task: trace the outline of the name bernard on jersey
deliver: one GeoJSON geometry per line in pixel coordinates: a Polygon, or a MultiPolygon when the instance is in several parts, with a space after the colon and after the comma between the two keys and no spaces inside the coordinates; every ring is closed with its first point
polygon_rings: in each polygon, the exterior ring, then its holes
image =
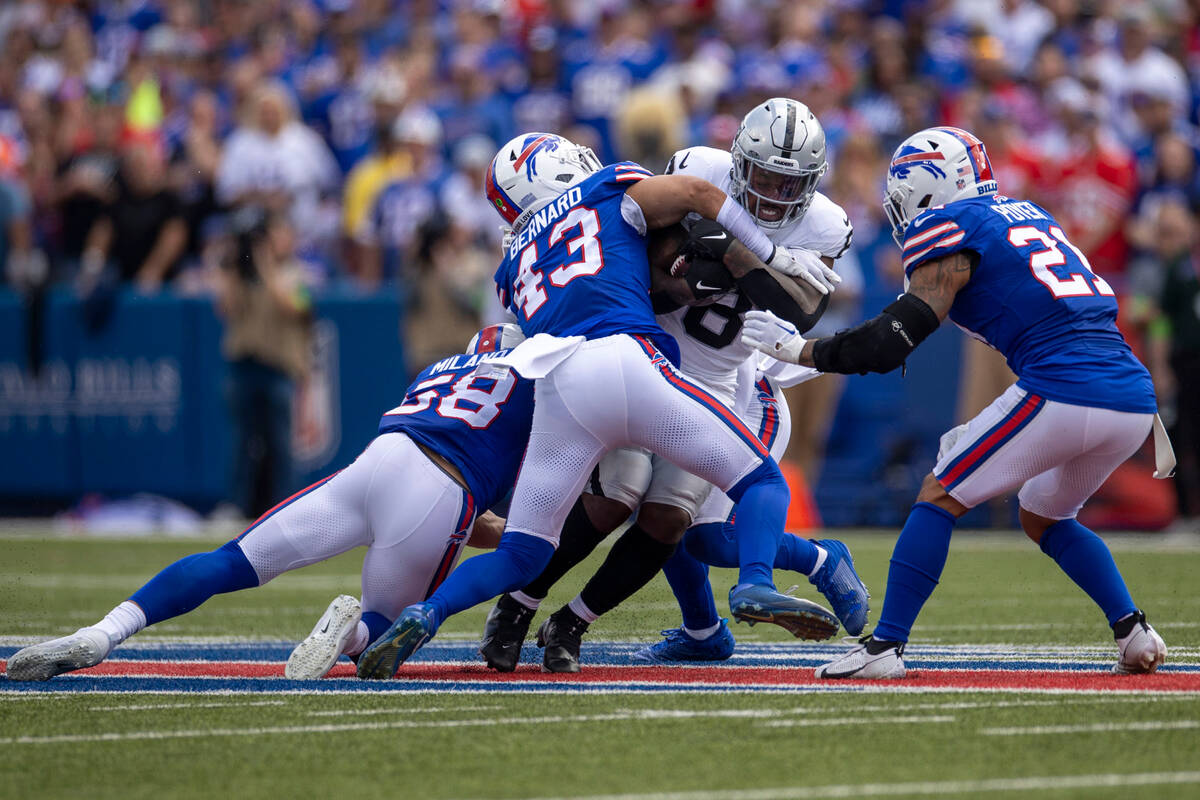
{"type": "Polygon", "coordinates": [[[582,199],[582,190],[576,186],[566,191],[557,199],[535,213],[518,234],[514,236],[509,248],[509,257],[515,259],[518,253],[526,246],[548,225],[556,220],[582,199]]]}

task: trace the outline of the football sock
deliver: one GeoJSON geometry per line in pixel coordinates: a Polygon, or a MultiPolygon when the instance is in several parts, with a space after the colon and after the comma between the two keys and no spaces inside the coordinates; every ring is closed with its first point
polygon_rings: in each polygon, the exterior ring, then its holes
{"type": "Polygon", "coordinates": [[[773,459],[769,458],[726,493],[738,504],[737,543],[739,571],[738,583],[763,585],[774,588],[772,571],[783,531],[790,497],[787,485],[773,459]]]}
{"type": "Polygon", "coordinates": [[[544,598],[537,598],[529,596],[523,591],[518,590],[508,593],[508,596],[519,604],[530,610],[537,610],[544,598]]]}
{"type": "Polygon", "coordinates": [[[345,644],[341,653],[353,658],[361,653],[371,641],[369,628],[361,619],[357,624],[355,630],[345,644]]]}
{"type": "Polygon", "coordinates": [[[145,614],[139,606],[133,602],[126,600],[113,609],[99,622],[93,626],[108,635],[111,643],[114,647],[143,629],[147,624],[147,619],[145,614]]]}
{"type": "Polygon", "coordinates": [[[600,616],[589,609],[580,596],[577,596],[568,603],[568,608],[578,617],[589,624],[596,621],[600,616]]]}
{"type": "MultiPolygon", "coordinates": [[[[796,571],[802,572],[811,578],[821,569],[827,558],[828,554],[827,550],[811,540],[799,540],[809,542],[816,549],[816,557],[807,571],[797,568],[796,571]]],[[[785,536],[781,544],[781,554],[785,548],[792,548],[796,551],[793,556],[798,560],[794,563],[800,564],[800,559],[807,557],[807,551],[798,548],[791,540],[800,538],[785,536]]],[[[780,567],[780,562],[777,558],[776,566],[780,567]]]]}
{"type": "Polygon", "coordinates": [[[578,595],[586,607],[598,616],[604,614],[634,594],[655,576],[676,550],[677,545],[662,543],[650,536],[637,523],[623,533],[614,544],[604,562],[578,595]]]}
{"type": "Polygon", "coordinates": [[[698,641],[702,641],[714,635],[720,628],[719,619],[716,624],[702,629],[693,629],[685,626],[683,629],[686,634],[698,641]]]}
{"type": "Polygon", "coordinates": [[[1101,608],[1110,625],[1137,609],[1108,548],[1097,535],[1074,519],[1064,519],[1046,528],[1040,540],[1041,550],[1055,561],[1062,570],[1101,608]]]}
{"type": "Polygon", "coordinates": [[[387,617],[377,612],[371,611],[364,611],[361,617],[360,626],[365,626],[367,639],[362,649],[377,640],[390,628],[393,621],[387,617]]]}
{"type": "MultiPolygon", "coordinates": [[[[737,532],[741,530],[742,516],[739,509],[737,523],[711,523],[691,528],[685,536],[684,547],[689,554],[706,564],[719,567],[738,567],[737,532]]],[[[823,548],[808,539],[785,533],[780,538],[774,564],[775,568],[795,571],[810,577],[824,562],[826,554],[823,548]]]]}
{"type": "MultiPolygon", "coordinates": [[[[579,498],[571,509],[563,526],[559,544],[545,569],[532,581],[522,589],[523,595],[538,600],[544,599],[553,585],[575,566],[586,558],[607,535],[608,531],[600,531],[592,523],[586,512],[583,501],[579,498]]],[[[538,606],[527,606],[533,608],[538,606]]]]}
{"type": "Polygon", "coordinates": [[[166,567],[129,598],[141,608],[146,618],[146,625],[151,625],[193,610],[214,595],[259,586],[259,578],[236,541],[232,540],[215,551],[188,556],[166,567]]]}
{"type": "Polygon", "coordinates": [[[426,602],[433,607],[434,631],[449,616],[491,599],[499,594],[512,591],[526,584],[543,570],[553,554],[553,545],[545,539],[516,531],[509,531],[504,533],[496,550],[467,559],[458,566],[426,602]]]}
{"type": "MultiPolygon", "coordinates": [[[[708,574],[708,566],[690,554],[685,547],[678,547],[673,555],[664,565],[662,570],[680,607],[683,628],[688,631],[703,630],[719,624],[719,618],[708,574]]],[[[717,528],[721,527],[721,523],[709,523],[717,528]]],[[[689,536],[696,525],[685,536],[689,536]]]]}
{"type": "Polygon", "coordinates": [[[931,503],[921,502],[914,505],[896,543],[891,557],[883,608],[880,619],[872,634],[876,640],[907,642],[912,627],[923,605],[936,587],[945,564],[951,537],[957,518],[949,512],[931,503]]]}

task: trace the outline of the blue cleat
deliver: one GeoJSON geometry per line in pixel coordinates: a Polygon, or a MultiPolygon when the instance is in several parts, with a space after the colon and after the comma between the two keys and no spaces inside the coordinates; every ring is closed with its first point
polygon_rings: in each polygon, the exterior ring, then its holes
{"type": "Polygon", "coordinates": [[[400,666],[418,650],[434,633],[431,605],[425,603],[417,603],[407,607],[387,631],[364,651],[358,661],[357,674],[360,679],[387,679],[393,677],[400,666]]]}
{"type": "Polygon", "coordinates": [[[827,539],[823,540],[813,540],[815,544],[825,549],[828,555],[821,568],[808,580],[827,598],[848,634],[861,635],[866,623],[869,609],[869,592],[855,571],[850,553],[845,544],[837,540],[827,539]]]}
{"type": "Polygon", "coordinates": [[[749,585],[737,592],[735,587],[730,590],[729,603],[732,616],[739,621],[744,621],[752,625],[758,622],[770,622],[781,626],[798,638],[817,640],[830,639],[837,631],[839,626],[837,617],[826,609],[812,602],[780,593],[767,585],[749,585]]]}
{"type": "Polygon", "coordinates": [[[713,662],[727,660],[733,654],[736,643],[725,619],[721,619],[719,629],[709,637],[698,641],[681,628],[661,631],[666,638],[662,641],[637,651],[633,656],[634,660],[655,663],[692,662],[713,662]]]}

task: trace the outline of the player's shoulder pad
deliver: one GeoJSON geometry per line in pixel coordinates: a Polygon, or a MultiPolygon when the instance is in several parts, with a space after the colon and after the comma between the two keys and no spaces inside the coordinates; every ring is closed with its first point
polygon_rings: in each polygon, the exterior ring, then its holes
{"type": "Polygon", "coordinates": [[[902,262],[906,275],[911,275],[912,270],[925,261],[943,257],[968,247],[969,235],[980,223],[978,203],[960,201],[956,203],[929,208],[908,223],[902,248],[902,262]]]}
{"type": "Polygon", "coordinates": [[[606,180],[611,180],[618,184],[631,184],[653,175],[651,171],[633,161],[623,161],[606,166],[600,171],[607,174],[606,180]]]}
{"type": "Polygon", "coordinates": [[[665,174],[686,174],[702,178],[717,185],[722,176],[727,176],[732,168],[732,157],[728,151],[705,146],[696,146],[677,151],[670,159],[665,170],[665,174]]]}
{"type": "Polygon", "coordinates": [[[770,236],[775,244],[786,247],[803,247],[834,259],[840,258],[849,247],[853,236],[853,228],[848,215],[839,205],[818,191],[802,218],[796,223],[784,229],[779,237],[770,236]]]}

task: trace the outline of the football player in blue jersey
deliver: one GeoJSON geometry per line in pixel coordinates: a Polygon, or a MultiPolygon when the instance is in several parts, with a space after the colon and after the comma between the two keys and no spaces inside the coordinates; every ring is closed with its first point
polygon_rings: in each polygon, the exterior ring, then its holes
{"type": "MultiPolygon", "coordinates": [[[[692,227],[712,261],[724,264],[740,290],[761,307],[790,308],[799,324],[816,313],[827,290],[793,254],[772,244],[742,207],[708,181],[690,175],[655,175],[630,161],[603,167],[590,150],[553,134],[532,133],[519,136],[502,146],[484,178],[487,195],[511,229],[505,257],[495,275],[500,298],[530,339],[499,362],[536,381],[534,418],[504,534],[496,551],[465,562],[426,602],[414,604],[359,658],[359,676],[386,679],[454,613],[525,585],[543,570],[557,545],[564,521],[602,455],[618,447],[640,446],[713,483],[742,504],[738,539],[739,579],[730,596],[731,612],[738,618],[831,632],[838,619],[818,605],[776,592],[771,578],[788,502],[788,489],[766,447],[727,406],[679,373],[677,343],[658,325],[651,300],[651,270],[647,255],[647,232],[678,223],[691,212],[709,222],[692,227]]],[[[617,542],[625,572],[644,584],[657,573],[676,546],[646,537],[617,542]]],[[[555,633],[544,626],[539,635],[549,639],[555,633]]]]}
{"type": "Polygon", "coordinates": [[[853,650],[815,670],[820,678],[904,678],[903,651],[918,613],[940,579],[955,521],[977,504],[1019,488],[1020,522],[1025,532],[1099,606],[1113,630],[1119,653],[1114,673],[1151,673],[1165,660],[1166,646],[1135,604],[1105,542],[1075,519],[1081,507],[1116,467],[1138,450],[1155,427],[1161,477],[1170,472],[1175,462],[1157,415],[1152,380],[1116,327],[1117,305],[1114,293],[1049,213],[1032,203],[999,196],[985,148],[975,136],[955,127],[923,129],[900,144],[890,163],[884,204],[903,254],[907,290],[878,316],[830,338],[805,341],[791,325],[763,312],[751,312],[743,330],[744,340],[775,357],[828,372],[849,374],[893,371],[946,318],[1003,353],[1018,381],[975,418],[943,435],[936,465],[927,477],[894,548],[880,622],[853,650]]]}
{"type": "MultiPolygon", "coordinates": [[[[622,448],[606,454],[594,470],[585,493],[568,515],[557,550],[542,574],[519,591],[501,595],[486,620],[479,652],[491,668],[506,672],[515,669],[532,620],[553,585],[623,523],[632,522],[620,535],[624,540],[647,538],[679,545],[662,572],[680,604],[683,625],[663,634],[668,638],[635,654],[635,659],[663,662],[727,659],[736,645],[727,623],[719,617],[706,566],[691,554],[701,554],[711,565],[738,566],[731,501],[705,481],[640,448],[622,448]]],[[[724,191],[751,214],[757,227],[776,245],[809,257],[833,290],[839,278],[831,265],[849,246],[852,230],[846,213],[816,188],[827,169],[825,133],[812,111],[795,99],[778,97],[761,102],[746,114],[728,151],[696,146],[673,154],[664,172],[702,177],[724,191]]],[[[735,410],[778,459],[787,448],[791,422],[781,387],[818,375],[814,370],[770,362],[800,377],[786,382],[754,374],[761,354],[738,341],[743,312],[753,306],[724,275],[691,275],[698,266],[693,259],[688,275],[698,289],[728,288],[707,304],[656,302],[657,320],[679,345],[683,373],[735,410]]],[[[640,576],[630,583],[621,547],[616,547],[578,594],[552,615],[554,636],[539,636],[544,668],[552,672],[578,672],[582,634],[600,617],[641,588],[640,576]]],[[[855,574],[848,550],[840,542],[784,536],[775,567],[800,571],[823,593],[849,633],[861,634],[868,613],[867,592],[855,574]]]]}
{"type": "Polygon", "coordinates": [[[352,464],[274,507],[234,540],[211,552],[195,554],[169,565],[99,622],[74,634],[23,648],[7,662],[7,676],[13,680],[41,680],[100,663],[115,646],[149,625],[189,612],[214,595],[260,586],[287,571],[322,561],[359,546],[367,547],[362,572],[362,602],[345,595],[335,598],[310,635],[292,653],[284,673],[292,679],[321,678],[343,653],[354,656],[382,634],[405,606],[432,593],[455,565],[463,545],[495,546],[501,527],[498,517],[482,513],[503,499],[513,484],[533,415],[533,385],[508,370],[493,370],[485,377],[477,374],[478,365],[505,355],[523,339],[517,326],[509,324],[486,327],[473,338],[465,354],[438,361],[419,374],[400,405],[383,415],[377,436],[352,464]]]}

